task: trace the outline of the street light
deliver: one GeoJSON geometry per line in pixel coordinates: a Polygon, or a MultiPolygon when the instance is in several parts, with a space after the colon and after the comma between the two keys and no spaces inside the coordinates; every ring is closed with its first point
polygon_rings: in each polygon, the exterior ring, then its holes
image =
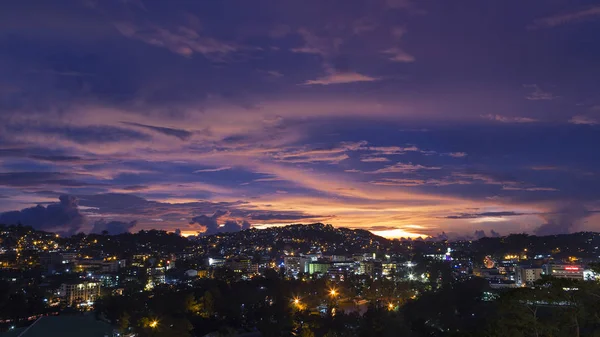
{"type": "Polygon", "coordinates": [[[388,306],[388,310],[392,311],[394,308],[395,307],[393,303],[389,303],[388,306]]]}
{"type": "Polygon", "coordinates": [[[329,294],[333,297],[337,296],[338,292],[337,293],[336,289],[332,288],[332,290],[331,288],[329,294]]]}
{"type": "Polygon", "coordinates": [[[158,326],[158,322],[159,321],[155,320],[151,322],[150,322],[149,326],[152,328],[156,328],[158,326]]]}

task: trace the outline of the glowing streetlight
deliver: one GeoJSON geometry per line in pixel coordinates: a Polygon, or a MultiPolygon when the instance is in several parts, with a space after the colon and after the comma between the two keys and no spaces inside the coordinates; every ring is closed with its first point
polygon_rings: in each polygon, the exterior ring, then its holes
{"type": "Polygon", "coordinates": [[[388,306],[388,310],[392,311],[394,308],[395,307],[393,303],[389,303],[388,306]]]}
{"type": "Polygon", "coordinates": [[[156,328],[158,326],[158,322],[159,321],[155,320],[151,322],[150,321],[149,326],[152,328],[156,328]]]}
{"type": "Polygon", "coordinates": [[[338,293],[336,289],[330,289],[330,293],[329,291],[330,296],[334,297],[338,295],[338,293]]]}

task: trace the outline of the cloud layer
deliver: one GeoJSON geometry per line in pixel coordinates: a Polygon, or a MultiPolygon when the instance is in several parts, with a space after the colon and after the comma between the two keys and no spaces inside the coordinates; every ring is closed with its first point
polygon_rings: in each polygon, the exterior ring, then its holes
{"type": "Polygon", "coordinates": [[[0,222],[22,222],[47,230],[116,232],[153,228],[180,229],[183,234],[210,233],[301,222],[325,222],[340,226],[369,229],[388,236],[447,235],[481,237],[481,233],[556,232],[598,228],[600,203],[599,159],[593,147],[600,142],[598,106],[600,50],[592,42],[600,29],[596,5],[550,3],[542,0],[497,4],[492,12],[485,2],[460,3],[451,9],[440,1],[377,0],[235,1],[226,10],[210,2],[97,1],[81,3],[61,2],[49,7],[44,0],[0,4],[0,175],[0,222]],[[570,205],[567,211],[556,205],[570,205]]]}

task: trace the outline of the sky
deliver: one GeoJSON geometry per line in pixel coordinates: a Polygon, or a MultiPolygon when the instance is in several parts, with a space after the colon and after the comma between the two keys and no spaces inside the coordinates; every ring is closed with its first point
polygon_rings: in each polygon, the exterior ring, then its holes
{"type": "Polygon", "coordinates": [[[321,222],[345,227],[366,229],[387,237],[475,238],[513,233],[550,234],[600,229],[600,42],[600,2],[579,0],[484,1],[408,0],[169,0],[25,0],[0,3],[0,223],[21,223],[67,235],[79,232],[120,232],[156,228],[188,234],[221,232],[288,224],[321,222]]]}

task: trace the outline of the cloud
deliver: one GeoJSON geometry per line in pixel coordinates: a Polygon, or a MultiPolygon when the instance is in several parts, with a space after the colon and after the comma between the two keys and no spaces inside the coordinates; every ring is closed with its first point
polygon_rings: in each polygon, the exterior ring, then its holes
{"type": "Polygon", "coordinates": [[[536,84],[529,84],[527,85],[523,85],[524,89],[525,88],[533,89],[533,92],[532,92],[525,97],[529,100],[553,100],[557,98],[558,98],[558,96],[554,96],[552,93],[544,91],[536,84]]]}
{"type": "Polygon", "coordinates": [[[85,223],[86,220],[83,214],[80,213],[78,206],[78,198],[68,195],[61,195],[58,203],[53,203],[46,206],[39,205],[34,207],[26,208],[19,211],[11,211],[0,214],[0,223],[7,224],[16,224],[20,223],[24,225],[31,226],[36,229],[40,230],[53,231],[61,233],[67,236],[77,233],[85,223]]]}
{"type": "Polygon", "coordinates": [[[539,19],[534,21],[534,24],[529,28],[537,28],[554,27],[574,22],[593,19],[600,17],[600,6],[594,6],[589,8],[573,12],[555,15],[539,19]]]}
{"type": "Polygon", "coordinates": [[[77,156],[61,155],[29,155],[28,157],[32,159],[43,161],[61,163],[77,163],[81,164],[86,163],[92,163],[96,161],[92,159],[85,159],[81,157],[77,156]]]}
{"type": "Polygon", "coordinates": [[[155,131],[162,134],[178,138],[182,140],[186,140],[191,137],[192,133],[186,130],[155,126],[137,123],[131,122],[122,122],[122,124],[143,128],[149,130],[155,131]]]}
{"type": "Polygon", "coordinates": [[[190,222],[190,224],[198,224],[204,227],[203,235],[210,235],[223,232],[234,232],[250,228],[251,224],[245,220],[238,220],[232,219],[226,220],[224,224],[221,227],[218,223],[218,220],[223,217],[230,215],[230,212],[220,210],[215,212],[212,216],[202,215],[194,217],[190,222]]]}
{"type": "Polygon", "coordinates": [[[306,28],[300,28],[297,33],[303,38],[304,42],[304,46],[300,47],[292,48],[291,51],[295,53],[300,53],[315,54],[320,55],[324,57],[328,57],[335,54],[337,52],[343,41],[343,39],[338,37],[333,38],[329,36],[325,37],[321,37],[315,34],[306,28]]]}
{"type": "Polygon", "coordinates": [[[396,146],[372,146],[368,147],[368,150],[376,152],[379,154],[388,155],[399,155],[404,154],[407,152],[423,152],[419,148],[413,145],[411,146],[404,147],[396,146]]]}
{"type": "Polygon", "coordinates": [[[283,221],[293,221],[305,219],[313,219],[316,217],[313,215],[302,214],[297,212],[279,213],[274,213],[264,212],[266,213],[254,214],[249,215],[250,219],[258,221],[270,221],[274,220],[283,221]]]}
{"type": "Polygon", "coordinates": [[[366,142],[343,142],[333,147],[324,148],[296,147],[290,147],[270,154],[271,157],[278,161],[290,163],[316,163],[321,162],[333,164],[336,164],[349,158],[347,154],[348,152],[362,150],[366,142]]]}
{"type": "Polygon", "coordinates": [[[480,117],[494,121],[505,123],[531,123],[539,121],[537,120],[532,118],[524,117],[512,117],[497,115],[490,114],[486,115],[483,115],[480,117]]]}
{"type": "Polygon", "coordinates": [[[383,157],[365,157],[360,159],[362,163],[363,162],[386,162],[391,161],[387,158],[383,157]]]}
{"type": "Polygon", "coordinates": [[[378,78],[372,77],[353,72],[348,72],[344,73],[333,73],[323,77],[318,78],[314,80],[309,80],[304,83],[304,85],[324,85],[343,84],[361,82],[371,82],[381,80],[378,78]]]}
{"type": "Polygon", "coordinates": [[[569,203],[562,203],[557,206],[555,210],[544,215],[546,222],[534,230],[534,234],[539,235],[549,235],[570,233],[575,231],[583,224],[583,220],[592,214],[592,211],[588,210],[586,206],[579,202],[571,202],[569,203]]]}
{"type": "Polygon", "coordinates": [[[222,42],[213,38],[202,36],[194,29],[183,26],[181,26],[174,30],[169,30],[158,26],[150,25],[141,27],[129,22],[119,22],[114,25],[122,35],[128,38],[139,40],[151,45],[168,49],[173,52],[186,57],[190,57],[195,53],[201,54],[208,58],[215,59],[220,59],[224,56],[237,51],[239,47],[229,43],[222,42]]]}
{"type": "Polygon", "coordinates": [[[222,167],[212,168],[204,169],[200,169],[193,172],[195,173],[214,172],[216,172],[228,170],[232,169],[232,167],[226,166],[222,167]]]}
{"type": "Polygon", "coordinates": [[[407,53],[401,49],[396,47],[395,47],[382,51],[382,53],[390,55],[389,60],[396,62],[410,63],[415,61],[415,57],[407,53]]]}
{"type": "Polygon", "coordinates": [[[512,191],[527,191],[532,192],[549,191],[547,192],[559,191],[558,189],[549,187],[536,187],[516,186],[503,186],[502,188],[503,190],[512,191]]]}
{"type": "Polygon", "coordinates": [[[462,158],[467,156],[467,153],[463,152],[450,152],[452,153],[447,153],[448,156],[456,158],[462,158]]]}
{"type": "Polygon", "coordinates": [[[471,213],[463,213],[456,215],[452,215],[444,217],[446,219],[473,219],[489,217],[503,217],[518,216],[525,215],[525,213],[516,212],[512,211],[501,211],[497,212],[493,212],[471,213]]]}
{"type": "Polygon", "coordinates": [[[474,237],[476,240],[486,237],[486,234],[484,230],[475,230],[474,235],[474,237]]]}
{"type": "Polygon", "coordinates": [[[283,77],[284,75],[280,72],[272,70],[268,70],[270,71],[267,71],[267,74],[273,77],[283,77]]]}
{"type": "Polygon", "coordinates": [[[438,170],[442,167],[434,167],[424,166],[419,164],[405,163],[398,162],[397,164],[391,165],[385,167],[368,173],[376,174],[387,173],[404,173],[413,172],[421,170],[438,170]]]}
{"type": "Polygon", "coordinates": [[[107,222],[103,219],[102,219],[95,222],[91,231],[91,233],[101,234],[103,231],[107,231],[109,235],[115,235],[128,232],[136,226],[137,221],[125,222],[119,221],[115,221],[107,222]]]}
{"type": "Polygon", "coordinates": [[[91,176],[70,173],[52,172],[7,172],[5,173],[0,173],[0,186],[25,187],[53,186],[82,187],[95,185],[78,179],[88,178],[91,176]]]}
{"type": "Polygon", "coordinates": [[[569,121],[569,123],[579,125],[596,125],[600,124],[600,122],[590,117],[582,115],[577,115],[572,117],[569,121]]]}

